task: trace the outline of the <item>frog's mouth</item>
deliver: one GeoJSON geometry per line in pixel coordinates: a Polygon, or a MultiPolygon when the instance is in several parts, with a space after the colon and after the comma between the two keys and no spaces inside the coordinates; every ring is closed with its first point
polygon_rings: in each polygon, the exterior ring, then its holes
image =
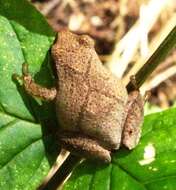
{"type": "Polygon", "coordinates": [[[59,139],[61,143],[62,146],[73,153],[74,154],[91,159],[96,159],[104,161],[104,162],[109,163],[111,160],[110,151],[104,148],[98,141],[93,139],[90,137],[85,135],[73,134],[65,134],[61,133],[63,134],[59,134],[59,139]]]}

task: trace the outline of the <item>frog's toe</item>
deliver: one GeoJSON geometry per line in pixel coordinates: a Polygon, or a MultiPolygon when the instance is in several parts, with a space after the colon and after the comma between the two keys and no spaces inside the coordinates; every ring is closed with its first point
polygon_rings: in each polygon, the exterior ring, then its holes
{"type": "Polygon", "coordinates": [[[22,68],[22,72],[24,76],[27,76],[29,74],[28,65],[27,63],[23,63],[22,68]]]}
{"type": "Polygon", "coordinates": [[[15,73],[12,75],[12,80],[16,82],[17,82],[22,85],[23,83],[23,77],[15,73]]]}

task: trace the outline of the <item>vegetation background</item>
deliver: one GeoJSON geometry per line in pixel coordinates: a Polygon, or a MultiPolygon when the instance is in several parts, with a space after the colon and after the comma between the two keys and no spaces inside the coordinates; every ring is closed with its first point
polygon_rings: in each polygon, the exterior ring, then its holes
{"type": "Polygon", "coordinates": [[[70,190],[74,189],[93,190],[175,190],[176,182],[176,110],[175,106],[176,94],[176,21],[176,0],[170,0],[55,0],[31,1],[23,0],[0,0],[0,101],[0,189],[5,190],[63,189],[70,190]],[[145,118],[141,140],[139,144],[134,150],[130,151],[123,148],[113,154],[112,164],[107,165],[83,160],[68,153],[67,151],[61,150],[53,134],[58,128],[53,104],[34,99],[28,96],[20,84],[12,79],[13,73],[21,74],[21,67],[23,62],[27,62],[31,73],[39,84],[50,87],[54,84],[54,76],[51,66],[50,48],[55,40],[55,32],[67,27],[78,34],[87,33],[96,40],[96,50],[105,66],[122,79],[126,85],[129,81],[129,76],[138,72],[152,55],[169,33],[168,42],[172,42],[170,46],[166,43],[155,57],[159,65],[150,75],[140,89],[143,94],[149,89],[152,95],[145,107],[145,118]],[[159,59],[169,51],[170,52],[166,59],[159,63],[159,59]]]}

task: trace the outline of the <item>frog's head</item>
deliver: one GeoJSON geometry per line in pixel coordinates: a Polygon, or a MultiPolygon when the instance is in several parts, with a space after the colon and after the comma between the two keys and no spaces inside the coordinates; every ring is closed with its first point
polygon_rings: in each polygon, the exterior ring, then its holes
{"type": "Polygon", "coordinates": [[[58,48],[66,49],[67,51],[71,51],[79,49],[79,48],[84,46],[86,48],[93,48],[94,46],[94,41],[87,35],[78,35],[69,31],[70,30],[63,30],[59,32],[58,35],[56,44],[60,47],[58,48]]]}
{"type": "Polygon", "coordinates": [[[52,55],[56,64],[56,68],[58,68],[62,65],[66,65],[70,67],[75,70],[79,70],[81,72],[86,69],[89,61],[92,54],[91,51],[93,50],[94,52],[94,43],[93,39],[86,35],[78,35],[71,32],[67,30],[62,30],[62,31],[58,33],[58,36],[56,41],[52,48],[52,55]]]}

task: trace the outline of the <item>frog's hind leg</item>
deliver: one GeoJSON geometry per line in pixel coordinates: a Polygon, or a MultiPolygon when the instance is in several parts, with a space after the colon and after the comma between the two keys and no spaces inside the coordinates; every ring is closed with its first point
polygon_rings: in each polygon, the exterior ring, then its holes
{"type": "MultiPolygon", "coordinates": [[[[56,95],[56,89],[54,88],[49,89],[41,86],[35,83],[35,81],[31,78],[33,77],[29,74],[28,70],[28,66],[27,64],[23,64],[22,69],[22,73],[23,73],[22,77],[20,77],[22,79],[24,87],[27,93],[31,95],[42,99],[47,101],[51,101],[51,100],[55,99],[56,95]]],[[[18,77],[20,76],[16,76],[18,77]]]]}
{"type": "Polygon", "coordinates": [[[126,146],[127,148],[131,149],[135,147],[138,143],[141,135],[141,125],[143,121],[144,109],[144,103],[145,101],[138,90],[134,90],[136,91],[132,91],[129,95],[128,100],[126,107],[126,114],[127,112],[126,119],[124,124],[124,128],[122,138],[122,144],[126,146]]]}
{"type": "Polygon", "coordinates": [[[105,161],[103,162],[109,163],[111,160],[110,151],[109,151],[105,149],[96,141],[90,138],[82,136],[76,135],[77,136],[67,135],[63,135],[58,139],[60,139],[62,146],[69,150],[70,151],[74,154],[81,155],[91,159],[95,159],[105,161]]]}

